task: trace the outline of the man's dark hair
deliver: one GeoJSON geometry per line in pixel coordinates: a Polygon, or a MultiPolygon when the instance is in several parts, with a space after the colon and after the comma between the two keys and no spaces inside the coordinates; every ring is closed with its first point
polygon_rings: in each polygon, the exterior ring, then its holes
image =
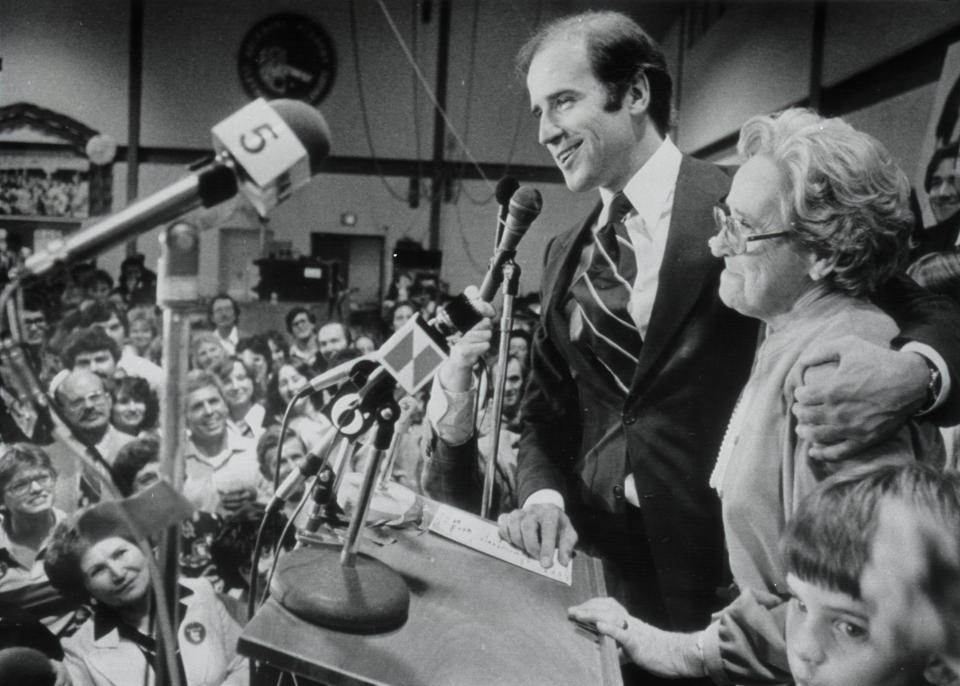
{"type": "Polygon", "coordinates": [[[231,304],[233,308],[235,319],[235,323],[238,323],[240,318],[240,309],[238,304],[231,296],[226,293],[219,293],[210,300],[208,308],[208,320],[212,323],[213,321],[212,317],[214,304],[221,300],[228,300],[231,304]]]}
{"type": "Polygon", "coordinates": [[[929,193],[931,189],[933,176],[936,172],[939,165],[945,159],[956,159],[960,154],[960,140],[958,140],[936,149],[933,154],[925,172],[924,183],[924,189],[929,193]]]}
{"type": "Polygon", "coordinates": [[[61,359],[66,369],[73,369],[77,355],[97,352],[105,350],[109,351],[115,362],[120,359],[120,350],[118,344],[98,326],[88,326],[72,333],[67,340],[61,354],[61,359]]]}
{"type": "Polygon", "coordinates": [[[590,11],[553,20],[542,26],[521,48],[516,58],[517,71],[521,79],[525,78],[534,57],[549,43],[559,41],[567,44],[581,36],[584,40],[594,76],[604,85],[608,95],[606,111],[618,111],[623,104],[623,99],[641,74],[645,75],[650,87],[650,101],[648,112],[658,132],[664,136],[669,131],[672,117],[672,82],[663,53],[658,44],[629,16],[613,11],[590,11]]]}
{"type": "Polygon", "coordinates": [[[112,289],[114,285],[114,281],[111,275],[103,269],[94,269],[83,277],[82,284],[84,288],[88,289],[97,283],[105,283],[108,287],[112,289]]]}
{"type": "Polygon", "coordinates": [[[116,316],[124,330],[124,334],[128,335],[128,323],[127,318],[121,308],[114,302],[106,301],[108,302],[95,302],[83,310],[83,326],[90,326],[96,324],[104,324],[109,321],[112,317],[116,316]]]}
{"type": "Polygon", "coordinates": [[[312,324],[316,325],[316,316],[308,309],[301,306],[297,306],[288,311],[285,317],[285,322],[288,332],[292,334],[293,320],[298,316],[305,313],[312,324]]]}

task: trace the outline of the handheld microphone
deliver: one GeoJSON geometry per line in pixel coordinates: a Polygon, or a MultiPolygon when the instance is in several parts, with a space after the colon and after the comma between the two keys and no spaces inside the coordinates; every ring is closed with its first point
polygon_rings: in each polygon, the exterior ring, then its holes
{"type": "Polygon", "coordinates": [[[505,262],[512,258],[520,241],[534,220],[538,217],[542,207],[542,198],[540,192],[527,186],[520,186],[510,200],[503,235],[491,260],[486,274],[479,290],[479,298],[486,302],[491,302],[502,279],[502,267],[505,262]]]}
{"type": "Polygon", "coordinates": [[[308,182],[329,152],[329,128],[319,111],[300,101],[276,100],[269,103],[260,99],[249,104],[213,128],[214,147],[217,152],[212,162],[183,179],[130,205],[121,211],[81,229],[64,238],[48,243],[43,250],[32,255],[25,261],[24,270],[27,274],[42,275],[60,261],[88,258],[200,206],[211,207],[233,197],[240,189],[261,215],[308,182]]]}
{"type": "Polygon", "coordinates": [[[510,200],[519,187],[519,183],[513,176],[504,176],[498,183],[496,187],[495,194],[496,201],[498,205],[498,219],[495,234],[494,247],[495,251],[501,242],[502,230],[508,215],[508,208],[510,200]]]}

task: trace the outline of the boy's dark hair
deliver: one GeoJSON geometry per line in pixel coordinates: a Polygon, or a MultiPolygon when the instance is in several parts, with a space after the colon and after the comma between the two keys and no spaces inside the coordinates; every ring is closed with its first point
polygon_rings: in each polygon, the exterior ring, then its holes
{"type": "Polygon", "coordinates": [[[781,549],[786,571],[805,581],[860,599],[860,579],[870,556],[871,546],[876,530],[879,505],[883,499],[898,499],[926,517],[932,518],[948,530],[960,532],[960,472],[945,472],[928,465],[915,463],[904,465],[866,465],[850,469],[830,477],[801,502],[781,541],[781,549]]]}
{"type": "Polygon", "coordinates": [[[574,38],[583,37],[593,73],[607,91],[606,111],[618,111],[623,104],[623,99],[641,73],[645,75],[650,89],[648,112],[658,132],[664,136],[670,129],[672,109],[672,80],[667,68],[665,56],[658,44],[634,21],[628,15],[611,11],[588,11],[554,20],[542,26],[521,48],[516,59],[517,72],[521,79],[525,79],[531,63],[536,55],[548,44],[559,42],[567,44],[574,38]]]}
{"type": "Polygon", "coordinates": [[[73,369],[78,354],[94,353],[105,350],[109,351],[115,362],[120,359],[120,350],[117,343],[99,327],[93,325],[75,331],[68,337],[61,354],[61,359],[66,369],[73,369]]]}
{"type": "Polygon", "coordinates": [[[113,302],[108,301],[106,302],[97,302],[93,303],[83,311],[83,322],[84,326],[91,326],[95,324],[104,324],[115,316],[123,327],[125,336],[128,332],[128,322],[125,313],[113,302]]]}
{"type": "Polygon", "coordinates": [[[141,438],[129,442],[120,448],[112,468],[114,482],[121,494],[126,497],[132,495],[134,482],[137,474],[148,464],[159,461],[159,443],[157,439],[151,438],[141,438]]]}
{"type": "Polygon", "coordinates": [[[103,269],[94,269],[83,277],[82,282],[83,287],[87,289],[91,288],[95,283],[103,283],[112,289],[114,285],[113,277],[103,269]]]}

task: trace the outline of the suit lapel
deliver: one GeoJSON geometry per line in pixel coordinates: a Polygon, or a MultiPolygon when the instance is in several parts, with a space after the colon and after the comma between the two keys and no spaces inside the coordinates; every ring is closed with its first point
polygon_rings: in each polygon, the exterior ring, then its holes
{"type": "Polygon", "coordinates": [[[598,204],[579,228],[572,229],[557,237],[554,249],[557,253],[556,258],[546,259],[543,277],[547,300],[542,304],[546,327],[555,341],[568,339],[569,325],[564,314],[564,303],[580,258],[583,245],[591,233],[592,227],[602,208],[602,203],[598,204]]]}
{"type": "Polygon", "coordinates": [[[711,255],[707,242],[714,232],[712,216],[712,206],[725,195],[729,187],[729,178],[717,168],[684,155],[679,172],[665,251],[658,277],[658,286],[646,337],[632,385],[632,390],[643,387],[656,362],[668,348],[680,330],[690,311],[698,300],[706,282],[711,281],[708,287],[716,288],[715,277],[721,263],[711,255]]]}

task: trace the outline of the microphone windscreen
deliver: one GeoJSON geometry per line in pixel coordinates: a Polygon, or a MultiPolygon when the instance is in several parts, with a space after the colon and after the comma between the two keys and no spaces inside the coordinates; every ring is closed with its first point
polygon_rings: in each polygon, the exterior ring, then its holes
{"type": "Polygon", "coordinates": [[[315,175],[330,152],[330,133],[329,128],[322,114],[315,108],[302,101],[289,99],[276,99],[268,103],[292,130],[306,150],[309,157],[311,175],[315,175]]]}
{"type": "Polygon", "coordinates": [[[521,225],[528,225],[536,219],[541,211],[542,207],[542,197],[539,191],[527,186],[521,186],[513,195],[510,201],[509,208],[510,215],[521,225]]]}
{"type": "Polygon", "coordinates": [[[504,207],[508,205],[512,197],[519,187],[519,183],[513,176],[504,176],[499,181],[496,188],[495,197],[498,204],[504,207]]]}

